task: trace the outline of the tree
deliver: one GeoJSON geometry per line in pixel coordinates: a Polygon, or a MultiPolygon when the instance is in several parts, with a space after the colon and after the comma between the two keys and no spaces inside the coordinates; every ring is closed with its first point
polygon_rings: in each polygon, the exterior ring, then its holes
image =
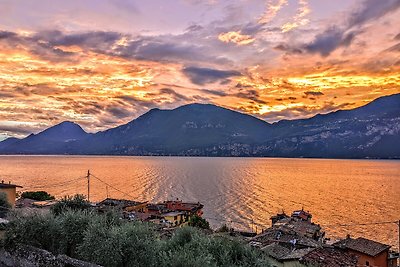
{"type": "Polygon", "coordinates": [[[21,196],[22,198],[26,198],[35,200],[40,201],[52,200],[56,198],[45,191],[26,191],[28,192],[23,192],[21,196]]]}
{"type": "Polygon", "coordinates": [[[6,193],[2,192],[0,192],[0,218],[5,218],[8,212],[11,207],[11,204],[8,202],[6,193]]]}
{"type": "Polygon", "coordinates": [[[51,211],[54,215],[58,215],[67,210],[86,210],[90,208],[90,204],[83,195],[77,194],[72,197],[70,196],[65,197],[59,201],[54,205],[51,207],[51,211]]]}
{"type": "Polygon", "coordinates": [[[185,266],[200,267],[209,266],[213,267],[220,266],[228,267],[251,266],[269,266],[263,253],[237,240],[219,236],[208,235],[199,229],[187,226],[176,230],[171,238],[162,239],[160,234],[152,224],[140,222],[130,222],[117,219],[116,214],[99,214],[87,210],[81,211],[63,210],[57,216],[52,213],[23,215],[16,214],[7,227],[4,244],[6,249],[18,244],[25,244],[47,250],[55,254],[63,254],[105,266],[116,267],[143,266],[159,266],[174,267],[185,266]]]}
{"type": "Polygon", "coordinates": [[[193,215],[195,216],[190,217],[188,224],[190,226],[199,228],[204,229],[210,229],[209,222],[205,219],[197,215],[193,215]]]}

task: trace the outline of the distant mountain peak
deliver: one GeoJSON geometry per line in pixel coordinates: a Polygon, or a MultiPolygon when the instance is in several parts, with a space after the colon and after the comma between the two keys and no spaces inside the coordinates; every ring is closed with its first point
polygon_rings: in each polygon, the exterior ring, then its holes
{"type": "Polygon", "coordinates": [[[154,108],[129,123],[94,134],[88,134],[76,123],[69,121],[62,122],[39,133],[20,140],[7,140],[0,143],[0,153],[15,154],[91,154],[126,155],[165,155],[218,156],[258,156],[291,157],[382,158],[400,158],[400,94],[378,98],[365,106],[350,110],[343,110],[306,119],[280,122],[271,124],[250,115],[211,104],[193,103],[167,110],[154,108]]]}
{"type": "Polygon", "coordinates": [[[74,122],[70,121],[64,121],[60,122],[59,124],[57,124],[54,126],[52,127],[77,127],[81,128],[81,126],[74,122]]]}
{"type": "Polygon", "coordinates": [[[55,140],[68,140],[81,139],[87,135],[89,134],[85,132],[80,125],[74,122],[68,121],[64,121],[51,127],[39,133],[34,135],[32,134],[26,138],[29,138],[55,140]]]}
{"type": "Polygon", "coordinates": [[[225,108],[209,103],[192,103],[184,105],[178,107],[172,110],[185,109],[219,109],[223,109],[225,108]]]}

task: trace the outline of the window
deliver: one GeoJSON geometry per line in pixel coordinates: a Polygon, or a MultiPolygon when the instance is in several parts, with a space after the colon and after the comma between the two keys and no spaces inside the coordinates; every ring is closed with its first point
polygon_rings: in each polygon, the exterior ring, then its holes
{"type": "Polygon", "coordinates": [[[369,261],[366,261],[366,266],[369,266],[369,261]]]}

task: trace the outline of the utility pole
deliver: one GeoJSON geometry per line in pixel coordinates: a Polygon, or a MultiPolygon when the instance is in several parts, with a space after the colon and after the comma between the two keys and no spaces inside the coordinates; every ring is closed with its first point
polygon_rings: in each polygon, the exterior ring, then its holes
{"type": "MultiPolygon", "coordinates": [[[[397,224],[398,226],[398,250],[399,256],[400,254],[400,219],[397,224]]],[[[400,260],[400,256],[399,257],[399,262],[400,260]]]]}
{"type": "Polygon", "coordinates": [[[86,178],[87,178],[87,199],[89,203],[90,201],[90,170],[88,170],[86,178]]]}

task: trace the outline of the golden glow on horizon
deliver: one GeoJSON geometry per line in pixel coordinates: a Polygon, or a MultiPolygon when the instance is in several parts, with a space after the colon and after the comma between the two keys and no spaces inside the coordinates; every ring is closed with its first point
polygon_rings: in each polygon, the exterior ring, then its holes
{"type": "MultiPolygon", "coordinates": [[[[61,51],[74,53],[74,57],[64,58],[43,58],[25,49],[13,48],[0,48],[0,84],[2,97],[0,101],[0,121],[16,122],[20,121],[38,125],[38,129],[44,128],[44,124],[50,125],[63,120],[73,120],[82,124],[88,131],[98,131],[127,122],[154,106],[170,108],[192,102],[209,102],[245,112],[273,121],[288,118],[303,118],[321,112],[327,112],[341,108],[353,108],[363,105],[380,96],[399,93],[400,73],[397,67],[375,73],[345,65],[338,70],[323,66],[317,71],[307,68],[297,68],[294,63],[292,67],[273,69],[262,69],[258,66],[250,67],[239,76],[230,77],[229,83],[211,83],[205,86],[192,83],[182,72],[185,65],[171,62],[162,62],[126,59],[116,56],[111,56],[85,50],[78,46],[57,46],[61,51]]],[[[248,44],[254,41],[251,37],[231,34],[224,36],[226,42],[233,42],[237,44],[248,44]]],[[[127,39],[121,38],[116,45],[126,45],[127,39]]]]}

